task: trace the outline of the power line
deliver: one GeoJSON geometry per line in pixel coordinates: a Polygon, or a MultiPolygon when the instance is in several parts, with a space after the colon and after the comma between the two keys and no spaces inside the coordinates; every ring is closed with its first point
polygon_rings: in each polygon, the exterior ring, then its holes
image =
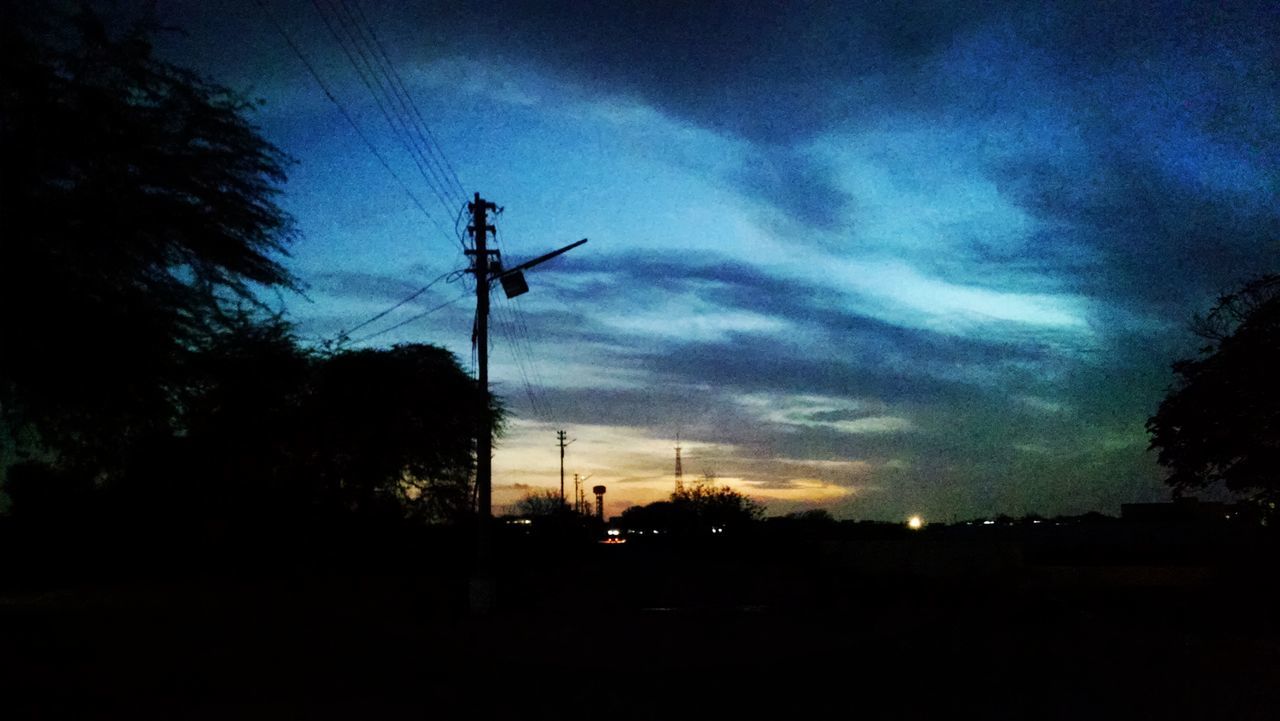
{"type": "MultiPolygon", "coordinates": [[[[351,0],[351,5],[367,30],[369,35],[384,61],[386,67],[390,69],[392,77],[402,96],[409,106],[421,129],[425,134],[428,150],[434,149],[438,165],[442,163],[441,174],[451,179],[459,194],[458,198],[464,207],[467,199],[465,190],[455,171],[426,122],[390,58],[373,25],[367,18],[359,1],[351,0]]],[[[347,0],[341,0],[345,6],[347,0]]]]}
{"type": "Polygon", "coordinates": [[[530,378],[531,393],[536,396],[541,407],[541,413],[549,415],[549,405],[546,401],[546,395],[544,391],[546,384],[542,377],[537,359],[528,338],[528,331],[518,311],[518,307],[513,302],[502,309],[506,312],[506,321],[511,329],[510,333],[511,337],[510,341],[513,345],[513,353],[518,357],[523,356],[523,361],[527,366],[526,376],[530,378]]]}
{"type": "MultiPolygon", "coordinates": [[[[533,364],[532,358],[521,357],[523,349],[518,337],[516,324],[512,316],[511,308],[505,304],[500,303],[492,306],[493,314],[498,330],[507,340],[508,350],[520,375],[532,414],[540,420],[548,420],[544,409],[538,399],[539,394],[531,377],[530,370],[533,364]]],[[[499,241],[498,232],[494,231],[494,245],[498,247],[499,241]]]]}
{"type": "MultiPolygon", "coordinates": [[[[543,412],[550,417],[550,405],[547,400],[547,395],[543,390],[547,385],[541,372],[539,364],[530,339],[531,335],[518,299],[510,298],[504,309],[509,316],[512,328],[513,342],[517,350],[523,353],[528,362],[529,372],[532,376],[532,384],[541,400],[543,412]]],[[[497,230],[494,239],[496,244],[502,244],[502,232],[497,230]]]]}
{"type": "Polygon", "coordinates": [[[463,245],[465,250],[467,247],[463,227],[464,225],[463,220],[467,212],[467,207],[464,202],[460,207],[454,223],[455,234],[459,240],[463,245]]]}
{"type": "MultiPolygon", "coordinates": [[[[376,106],[391,130],[408,152],[418,171],[433,194],[441,201],[447,212],[451,211],[451,204],[444,200],[425,169],[412,142],[406,140],[406,132],[402,120],[399,129],[392,115],[395,110],[389,110],[383,98],[386,93],[380,80],[374,76],[376,72],[364,51],[359,45],[353,31],[339,20],[338,24],[346,34],[349,41],[345,41],[327,12],[321,6],[319,0],[311,0],[312,6],[320,16],[325,26],[355,71],[359,79],[373,97],[376,106]],[[382,95],[374,87],[374,83],[382,90],[382,95]]],[[[448,233],[435,217],[428,214],[432,223],[445,237],[450,237],[448,233]]]]}
{"type": "Polygon", "coordinates": [[[509,317],[503,317],[502,313],[503,307],[499,304],[495,309],[495,317],[497,327],[507,340],[508,349],[520,375],[533,415],[543,421],[549,420],[545,410],[545,405],[539,401],[539,392],[530,376],[528,365],[521,355],[522,349],[514,331],[515,326],[509,317]]]}
{"type": "Polygon", "coordinates": [[[350,43],[349,48],[329,21],[330,17],[320,6],[317,0],[312,0],[312,4],[321,15],[327,27],[357,72],[362,82],[370,92],[391,129],[396,134],[414,162],[427,185],[448,213],[462,196],[456,196],[451,200],[446,197],[452,189],[435,163],[419,145],[422,133],[409,114],[407,106],[396,90],[396,84],[391,75],[398,75],[384,52],[382,61],[367,35],[369,31],[358,22],[346,1],[329,0],[328,6],[334,10],[334,18],[350,43]]]}
{"type": "MultiPolygon", "coordinates": [[[[526,353],[526,348],[520,343],[519,328],[515,320],[513,308],[509,305],[500,303],[494,306],[494,315],[498,323],[498,329],[507,339],[511,355],[521,376],[532,411],[540,420],[548,420],[544,410],[540,405],[536,396],[540,395],[535,388],[535,381],[531,379],[531,372],[536,366],[531,352],[526,353]]],[[[501,252],[502,243],[501,234],[495,227],[493,239],[494,247],[501,252]]]]}
{"type": "Polygon", "coordinates": [[[439,276],[393,305],[358,324],[348,329],[340,331],[339,336],[340,340],[349,336],[349,334],[378,320],[421,295],[441,280],[446,278],[452,274],[452,271],[439,276]]]}
{"type": "Polygon", "coordinates": [[[350,343],[360,343],[382,335],[391,331],[418,320],[447,306],[469,297],[470,292],[464,292],[463,294],[401,321],[391,326],[380,331],[375,332],[350,341],[350,343]]]}
{"type": "Polygon", "coordinates": [[[340,102],[315,68],[267,6],[264,0],[255,0],[257,4],[321,88],[325,95],[337,108],[348,123],[369,149],[382,166],[399,184],[416,207],[430,220],[435,223],[435,219],[400,176],[396,173],[389,163],[356,122],[344,105],[340,102]]]}
{"type": "Polygon", "coordinates": [[[352,0],[352,4],[369,30],[369,36],[373,38],[375,43],[389,66],[401,91],[411,107],[415,116],[421,125],[430,141],[429,147],[434,147],[435,153],[444,164],[444,169],[453,180],[454,184],[458,189],[464,207],[468,198],[466,188],[462,184],[448,157],[440,147],[440,142],[435,140],[435,135],[417,107],[416,103],[406,88],[400,74],[396,70],[396,66],[391,61],[383,44],[374,30],[374,26],[365,16],[365,11],[358,0],[352,0]]]}

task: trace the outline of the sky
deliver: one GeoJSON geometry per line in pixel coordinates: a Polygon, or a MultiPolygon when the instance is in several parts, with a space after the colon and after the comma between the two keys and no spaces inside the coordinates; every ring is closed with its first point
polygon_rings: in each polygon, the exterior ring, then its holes
{"type": "Polygon", "coordinates": [[[558,428],[569,434],[565,471],[607,486],[607,514],[670,494],[677,434],[687,480],[708,475],[766,504],[770,514],[823,507],[839,518],[954,520],[1000,514],[1118,513],[1120,503],[1168,498],[1143,426],[1172,382],[1168,364],[1197,350],[1187,322],[1224,291],[1277,265],[1280,213],[1280,8],[1272,3],[793,2],[377,3],[370,0],[191,0],[153,4],[158,21],[185,30],[158,38],[161,54],[262,102],[249,114],[265,137],[296,159],[280,199],[300,230],[288,263],[308,290],[275,298],[311,343],[348,335],[350,347],[430,342],[448,348],[470,369],[473,302],[465,280],[446,278],[376,322],[351,328],[467,262],[454,231],[462,197],[478,192],[504,209],[493,221],[508,266],[585,237],[590,242],[528,273],[528,295],[494,299],[491,378],[511,415],[494,457],[494,499],[499,511],[533,489],[559,487],[558,428]],[[433,191],[434,168],[416,163],[360,76],[329,28],[354,27],[364,17],[441,153],[430,157],[462,183],[433,191]],[[317,72],[332,100],[283,37],[285,33],[317,72]],[[425,317],[362,339],[433,308],[425,317]]]}

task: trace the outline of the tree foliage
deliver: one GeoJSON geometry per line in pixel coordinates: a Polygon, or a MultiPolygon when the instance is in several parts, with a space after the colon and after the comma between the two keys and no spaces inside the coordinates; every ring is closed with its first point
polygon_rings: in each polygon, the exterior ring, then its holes
{"type": "Polygon", "coordinates": [[[18,516],[57,519],[65,509],[105,504],[113,518],[258,518],[268,525],[295,517],[454,519],[469,515],[473,502],[474,434],[483,424],[497,430],[502,411],[492,398],[484,408],[475,385],[448,351],[428,345],[323,352],[302,347],[283,318],[270,316],[257,297],[265,289],[295,287],[281,260],[293,233],[289,217],[275,204],[288,160],[245,119],[251,105],[226,89],[153,57],[144,31],[113,37],[88,9],[69,17],[21,4],[5,4],[0,24],[0,215],[5,223],[0,258],[0,452],[16,444],[0,461],[14,469],[3,482],[18,516]]]}
{"type": "Polygon", "coordinates": [[[309,467],[309,477],[350,510],[383,509],[428,520],[456,518],[467,513],[471,506],[474,457],[472,442],[482,422],[495,431],[500,429],[501,408],[491,399],[486,417],[481,419],[475,383],[460,367],[450,352],[429,345],[402,345],[386,350],[357,350],[340,352],[322,359],[315,368],[310,393],[302,405],[304,446],[318,462],[309,467]]]}
{"type": "Polygon", "coordinates": [[[71,17],[6,2],[0,29],[0,211],[5,228],[0,250],[0,307],[4,315],[0,360],[0,400],[9,426],[35,428],[43,444],[65,462],[118,471],[135,441],[167,432],[175,416],[174,387],[180,384],[187,355],[204,344],[236,303],[254,303],[254,286],[291,287],[294,281],[279,261],[292,235],[291,221],[275,201],[288,159],[245,119],[251,105],[228,90],[153,57],[145,32],[138,30],[114,39],[87,9],[71,17]]]}
{"type": "Polygon", "coordinates": [[[1208,342],[1198,358],[1180,360],[1172,365],[1177,381],[1148,423],[1152,449],[1159,449],[1158,461],[1170,471],[1166,482],[1178,492],[1221,483],[1234,492],[1251,492],[1274,499],[1280,489],[1280,370],[1280,274],[1259,277],[1236,292],[1222,297],[1208,315],[1197,318],[1194,328],[1208,342]]]}
{"type": "MultiPolygon", "coordinates": [[[[329,353],[300,348],[284,321],[245,319],[213,336],[208,347],[191,359],[189,384],[182,389],[178,432],[142,443],[124,473],[98,496],[122,516],[166,516],[205,517],[268,524],[292,520],[350,517],[447,521],[468,517],[472,510],[474,458],[472,439],[481,422],[474,383],[447,350],[419,344],[329,353]]],[[[83,505],[94,489],[78,474],[36,463],[17,465],[5,487],[21,515],[51,517],[66,515],[60,506],[83,505]]],[[[502,410],[493,403],[485,420],[497,432],[502,410]]]]}
{"type": "MultiPolygon", "coordinates": [[[[449,352],[435,346],[410,344],[386,349],[347,350],[330,353],[305,350],[295,343],[286,324],[278,321],[248,323],[222,333],[198,359],[199,377],[184,400],[184,433],[181,441],[193,460],[178,467],[189,467],[208,487],[236,506],[257,505],[322,513],[394,516],[430,520],[456,519],[470,514],[474,457],[472,441],[481,421],[474,383],[449,352]]],[[[492,403],[484,421],[497,431],[502,409],[492,403]]]]}
{"type": "Polygon", "coordinates": [[[543,519],[567,517],[572,513],[572,509],[561,497],[559,491],[552,489],[545,489],[528,493],[517,502],[514,510],[517,515],[529,518],[539,518],[543,519]]]}
{"type": "Polygon", "coordinates": [[[716,483],[713,475],[707,474],[704,478],[687,485],[683,490],[673,493],[669,500],[626,509],[621,516],[622,525],[629,528],[646,529],[658,529],[686,535],[710,533],[742,530],[762,520],[765,507],[728,486],[716,483]]]}

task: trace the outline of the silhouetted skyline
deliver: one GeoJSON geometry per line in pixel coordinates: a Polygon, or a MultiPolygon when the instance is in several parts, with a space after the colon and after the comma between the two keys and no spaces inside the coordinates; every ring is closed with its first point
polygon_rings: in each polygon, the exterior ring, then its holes
{"type": "MultiPolygon", "coordinates": [[[[1275,105],[1280,11],[1266,2],[1219,8],[1192,2],[1171,7],[931,3],[875,10],[836,4],[799,11],[764,3],[581,4],[570,11],[528,6],[361,3],[462,183],[507,209],[495,219],[503,251],[518,261],[585,236],[591,245],[528,277],[531,292],[513,303],[495,297],[492,379],[513,415],[495,460],[495,501],[510,504],[526,486],[559,487],[556,428],[576,436],[565,466],[609,487],[606,513],[671,492],[674,438],[680,433],[688,475],[707,473],[782,512],[819,504],[839,516],[891,518],[1075,513],[1166,496],[1143,426],[1172,380],[1168,364],[1198,346],[1185,322],[1243,279],[1274,267],[1280,228],[1280,112],[1275,105]]],[[[287,266],[309,285],[307,296],[282,299],[306,339],[328,340],[464,263],[456,240],[432,226],[355,134],[253,0],[219,3],[163,3],[159,20],[188,32],[160,40],[164,55],[266,102],[254,115],[265,136],[297,159],[282,200],[302,232],[287,266]]],[[[422,197],[431,198],[311,2],[263,0],[402,178],[422,197]]],[[[366,343],[435,342],[468,359],[472,301],[465,299],[366,343]]],[[[440,283],[367,330],[371,332],[465,294],[460,284],[440,283]]]]}

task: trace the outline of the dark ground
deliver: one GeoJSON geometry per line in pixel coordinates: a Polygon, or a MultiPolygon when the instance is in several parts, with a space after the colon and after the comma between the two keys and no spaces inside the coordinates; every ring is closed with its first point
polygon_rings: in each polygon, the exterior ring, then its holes
{"type": "Polygon", "coordinates": [[[997,553],[989,540],[935,535],[876,541],[723,544],[508,548],[500,580],[501,609],[480,619],[465,612],[465,576],[455,571],[431,572],[432,563],[394,571],[316,570],[272,574],[206,573],[160,581],[100,582],[49,589],[18,588],[0,595],[0,718],[240,719],[343,718],[547,718],[628,719],[699,718],[1280,719],[1280,634],[1277,630],[1276,568],[1271,555],[1168,559],[1133,557],[1106,564],[1076,549],[1077,563],[1024,545],[1009,566],[968,571],[962,558],[944,554],[945,564],[867,570],[864,556],[968,547],[977,557],[997,553]]]}

